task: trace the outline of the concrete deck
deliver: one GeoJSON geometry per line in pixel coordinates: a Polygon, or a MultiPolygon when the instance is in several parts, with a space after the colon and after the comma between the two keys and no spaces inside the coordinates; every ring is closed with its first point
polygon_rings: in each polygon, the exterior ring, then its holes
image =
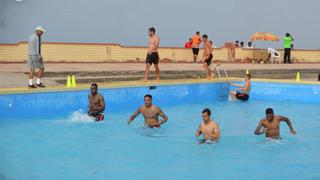
{"type": "MultiPolygon", "coordinates": [[[[145,63],[48,63],[44,66],[46,67],[47,77],[43,77],[44,84],[50,87],[54,86],[63,87],[63,83],[59,82],[60,81],[66,79],[65,74],[68,73],[72,74],[77,73],[87,73],[89,75],[84,74],[84,77],[94,79],[100,76],[97,73],[93,78],[89,74],[91,73],[104,72],[114,72],[116,77],[119,72],[129,73],[132,72],[141,72],[138,75],[141,81],[143,78],[143,72],[145,69],[145,63]]],[[[320,63],[316,63],[286,64],[238,64],[226,63],[224,65],[227,71],[245,70],[254,71],[260,70],[275,71],[280,70],[293,71],[293,73],[298,71],[303,70],[304,72],[320,70],[320,63]]],[[[27,83],[27,75],[28,69],[26,64],[20,63],[12,63],[7,64],[0,64],[0,82],[1,80],[0,88],[9,88],[26,87],[27,83]]],[[[185,72],[189,71],[189,73],[200,72],[204,72],[201,64],[181,63],[162,63],[159,65],[161,71],[172,72],[185,72]]],[[[314,77],[309,77],[305,78],[301,74],[301,80],[316,81],[318,76],[314,77]]],[[[284,79],[288,79],[290,78],[282,78],[284,79]]]]}

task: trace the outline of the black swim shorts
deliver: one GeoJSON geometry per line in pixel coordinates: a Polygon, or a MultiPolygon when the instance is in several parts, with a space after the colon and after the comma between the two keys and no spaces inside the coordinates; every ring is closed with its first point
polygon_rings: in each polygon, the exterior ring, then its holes
{"type": "Polygon", "coordinates": [[[238,91],[236,93],[236,98],[243,101],[247,101],[249,99],[249,95],[238,91]]]}
{"type": "Polygon", "coordinates": [[[159,56],[158,52],[152,52],[151,54],[147,54],[146,61],[147,64],[153,64],[157,65],[159,62],[159,56]]]}
{"type": "Polygon", "coordinates": [[[214,55],[210,54],[209,58],[205,59],[205,63],[206,62],[208,66],[210,66],[213,58],[213,56],[214,55]]]}
{"type": "Polygon", "coordinates": [[[193,53],[194,55],[198,55],[199,53],[199,48],[192,48],[193,53]]]}

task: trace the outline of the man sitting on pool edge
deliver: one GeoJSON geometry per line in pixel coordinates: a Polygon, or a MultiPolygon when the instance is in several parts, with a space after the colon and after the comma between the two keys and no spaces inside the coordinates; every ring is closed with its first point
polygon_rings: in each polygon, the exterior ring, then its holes
{"type": "Polygon", "coordinates": [[[196,132],[196,137],[199,137],[202,133],[204,138],[201,142],[202,143],[216,141],[218,141],[220,136],[220,132],[218,124],[213,120],[211,120],[211,113],[210,109],[207,108],[202,111],[202,122],[196,132]]]}
{"type": "Polygon", "coordinates": [[[145,120],[145,127],[149,127],[152,128],[156,127],[158,128],[168,120],[168,118],[160,108],[152,104],[152,96],[149,94],[148,94],[144,96],[144,105],[138,108],[138,109],[134,114],[130,116],[128,122],[128,126],[141,112],[145,120]],[[159,120],[159,116],[163,117],[162,118],[162,120],[159,120]]]}
{"type": "Polygon", "coordinates": [[[103,121],[104,117],[103,112],[105,110],[105,106],[104,97],[100,94],[98,92],[98,86],[96,83],[92,83],[94,84],[91,84],[90,89],[91,94],[88,96],[89,102],[89,107],[88,114],[89,116],[94,118],[97,121],[103,121]]]}
{"type": "Polygon", "coordinates": [[[292,134],[296,134],[296,132],[293,127],[289,118],[282,116],[275,116],[272,108],[268,108],[267,110],[266,108],[266,118],[262,119],[259,123],[255,131],[255,135],[260,135],[265,133],[266,138],[278,139],[282,139],[280,137],[280,131],[279,126],[281,121],[282,121],[286,122],[292,134]]]}
{"type": "Polygon", "coordinates": [[[250,83],[251,76],[250,74],[246,74],[245,80],[245,84],[243,85],[237,84],[231,83],[233,82],[228,82],[231,86],[235,86],[240,87],[235,91],[231,92],[231,96],[234,98],[236,98],[243,101],[247,101],[249,98],[249,94],[251,87],[251,81],[250,83]]]}

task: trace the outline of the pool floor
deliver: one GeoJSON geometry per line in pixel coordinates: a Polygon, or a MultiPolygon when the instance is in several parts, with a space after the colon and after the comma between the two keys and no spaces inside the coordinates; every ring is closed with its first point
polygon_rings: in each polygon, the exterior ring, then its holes
{"type": "Polygon", "coordinates": [[[107,114],[104,123],[88,121],[81,109],[60,119],[26,120],[0,120],[0,176],[9,179],[147,179],[264,179],[320,179],[319,169],[320,165],[320,130],[320,105],[315,103],[301,103],[266,101],[254,101],[244,102],[225,101],[201,104],[187,104],[162,108],[169,118],[169,122],[158,129],[142,129],[143,119],[141,115],[128,127],[127,121],[132,112],[127,112],[116,114],[107,114]],[[254,131],[260,119],[265,116],[264,112],[267,107],[273,107],[276,114],[289,117],[297,131],[297,135],[291,135],[285,123],[281,124],[281,134],[282,140],[267,140],[262,136],[255,136],[254,131]],[[201,120],[201,112],[205,107],[209,107],[213,113],[212,117],[218,122],[221,130],[221,140],[215,144],[198,144],[194,134],[201,120]]]}

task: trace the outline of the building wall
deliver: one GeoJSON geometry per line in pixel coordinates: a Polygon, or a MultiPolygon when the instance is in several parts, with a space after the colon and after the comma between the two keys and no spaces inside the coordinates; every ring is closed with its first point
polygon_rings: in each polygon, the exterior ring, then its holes
{"type": "MultiPolygon", "coordinates": [[[[42,48],[43,56],[46,62],[145,62],[146,55],[147,51],[147,47],[122,46],[118,44],[108,44],[86,43],[43,43],[42,48]]],[[[230,49],[225,47],[223,48],[218,48],[214,49],[214,60],[218,60],[224,62],[251,62],[252,59],[266,59],[268,56],[265,49],[248,49],[236,48],[233,50],[235,54],[230,57],[230,49]]],[[[0,44],[0,62],[26,62],[28,55],[28,45],[25,41],[17,44],[0,44]]],[[[161,62],[193,62],[193,58],[191,49],[168,47],[161,47],[159,51],[161,62]]],[[[292,53],[292,59],[296,62],[320,62],[320,50],[294,50],[292,53]]],[[[203,50],[200,50],[198,59],[201,59],[203,54],[203,50]]],[[[279,50],[282,56],[283,58],[283,51],[279,50]]]]}

